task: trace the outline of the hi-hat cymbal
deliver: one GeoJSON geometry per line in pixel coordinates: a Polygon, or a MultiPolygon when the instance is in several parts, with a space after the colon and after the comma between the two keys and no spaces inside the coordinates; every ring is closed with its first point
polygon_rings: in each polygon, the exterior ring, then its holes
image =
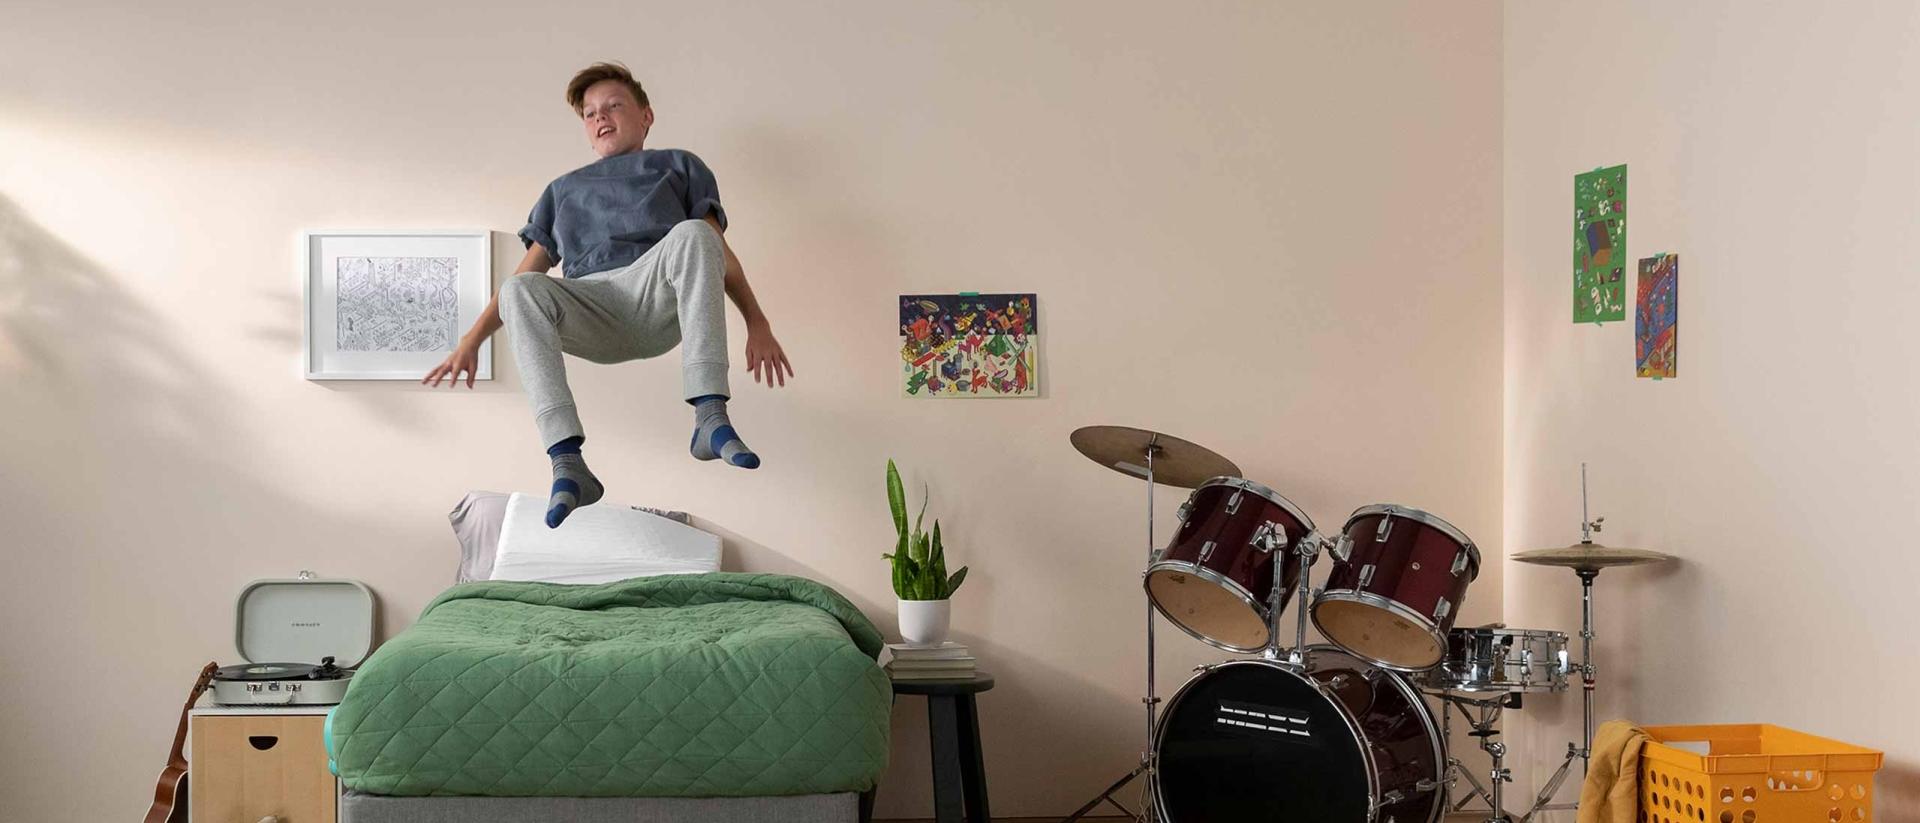
{"type": "Polygon", "coordinates": [[[1230,460],[1206,448],[1180,438],[1146,430],[1120,426],[1087,426],[1073,432],[1069,439],[1077,450],[1097,463],[1142,480],[1147,476],[1146,451],[1153,448],[1153,479],[1157,483],[1183,488],[1196,488],[1214,477],[1240,477],[1240,469],[1230,460]]]}
{"type": "Polygon", "coordinates": [[[1524,551],[1512,555],[1512,559],[1519,562],[1539,565],[1570,568],[1580,571],[1597,571],[1604,568],[1644,565],[1668,562],[1677,559],[1671,555],[1645,549],[1614,547],[1588,542],[1562,547],[1524,551]]]}

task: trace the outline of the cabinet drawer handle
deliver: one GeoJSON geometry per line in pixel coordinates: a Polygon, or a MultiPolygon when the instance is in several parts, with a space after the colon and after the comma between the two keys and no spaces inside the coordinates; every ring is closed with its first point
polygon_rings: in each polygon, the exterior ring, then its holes
{"type": "Polygon", "coordinates": [[[248,741],[251,746],[257,750],[262,751],[266,751],[271,749],[279,742],[279,737],[274,735],[256,735],[248,737],[248,741]]]}

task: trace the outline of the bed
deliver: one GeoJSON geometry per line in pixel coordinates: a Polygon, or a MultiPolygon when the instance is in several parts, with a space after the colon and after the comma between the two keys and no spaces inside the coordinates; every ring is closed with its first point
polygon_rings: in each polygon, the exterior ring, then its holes
{"type": "Polygon", "coordinates": [[[540,819],[623,820],[850,820],[867,815],[872,788],[886,765],[891,688],[875,660],[883,641],[874,626],[845,598],[822,584],[792,576],[717,572],[639,578],[598,585],[487,581],[459,584],[431,602],[414,625],[389,641],[360,666],[345,699],[327,718],[329,760],[348,793],[342,804],[342,821],[540,819]]]}

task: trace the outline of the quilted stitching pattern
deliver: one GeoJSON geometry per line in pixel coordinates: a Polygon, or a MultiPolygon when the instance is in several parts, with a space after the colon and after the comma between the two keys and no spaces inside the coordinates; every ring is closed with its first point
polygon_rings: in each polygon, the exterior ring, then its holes
{"type": "Polygon", "coordinates": [[[593,796],[748,796],[863,791],[872,787],[887,761],[891,686],[875,660],[883,641],[876,628],[845,598],[822,584],[789,576],[714,573],[635,579],[593,587],[483,581],[456,586],[431,602],[415,625],[381,647],[358,670],[333,718],[332,756],[346,786],[383,795],[593,796]]]}

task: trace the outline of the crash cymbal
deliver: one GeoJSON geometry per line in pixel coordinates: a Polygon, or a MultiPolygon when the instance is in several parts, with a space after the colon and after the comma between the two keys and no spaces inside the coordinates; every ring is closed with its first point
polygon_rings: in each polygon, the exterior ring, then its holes
{"type": "Polygon", "coordinates": [[[1539,565],[1570,568],[1581,571],[1595,571],[1605,568],[1644,565],[1668,562],[1677,559],[1671,555],[1644,549],[1605,546],[1597,543],[1584,542],[1562,547],[1525,551],[1512,555],[1512,559],[1519,562],[1539,565]]]}
{"type": "Polygon", "coordinates": [[[1118,426],[1087,426],[1073,432],[1069,439],[1077,450],[1097,463],[1133,477],[1144,479],[1147,475],[1145,454],[1148,448],[1153,448],[1153,475],[1156,483],[1183,488],[1196,488],[1214,477],[1240,477],[1240,469],[1230,460],[1206,448],[1180,438],[1147,430],[1118,426]]]}

